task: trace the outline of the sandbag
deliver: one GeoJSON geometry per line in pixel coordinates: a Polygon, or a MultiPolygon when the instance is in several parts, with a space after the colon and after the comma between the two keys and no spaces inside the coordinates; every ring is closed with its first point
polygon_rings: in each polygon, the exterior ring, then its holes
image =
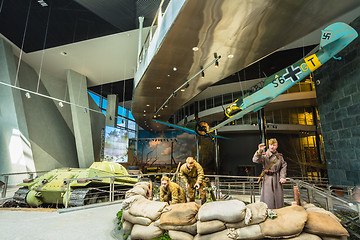
{"type": "Polygon", "coordinates": [[[288,239],[290,240],[322,240],[322,238],[316,235],[303,232],[299,235],[299,236],[291,238],[288,239]]]}
{"type": "Polygon", "coordinates": [[[135,186],[137,187],[134,187],[131,189],[127,191],[126,191],[125,195],[125,199],[129,198],[136,195],[140,195],[145,197],[146,195],[146,193],[144,189],[140,186],[135,186]]]}
{"type": "Polygon", "coordinates": [[[130,222],[134,224],[138,224],[148,226],[152,221],[151,219],[144,217],[137,217],[130,214],[128,210],[124,211],[123,212],[123,216],[122,216],[124,220],[130,222]]]}
{"type": "Polygon", "coordinates": [[[188,233],[180,231],[170,230],[168,232],[171,239],[174,240],[193,240],[194,236],[188,233]]]}
{"type": "Polygon", "coordinates": [[[153,223],[148,226],[146,226],[135,224],[131,232],[131,239],[141,239],[146,240],[155,238],[160,237],[163,233],[164,231],[158,227],[154,226],[154,223],[153,223]]]}
{"type": "Polygon", "coordinates": [[[218,220],[231,223],[234,222],[239,222],[245,218],[246,211],[246,207],[244,203],[242,201],[234,199],[235,200],[223,201],[217,201],[205,203],[200,209],[198,214],[199,220],[205,222],[205,221],[218,220]]]}
{"type": "Polygon", "coordinates": [[[198,221],[197,224],[197,233],[202,234],[208,234],[220,231],[225,229],[225,225],[224,222],[217,220],[210,220],[212,221],[201,222],[203,221],[198,221]]]}
{"type": "Polygon", "coordinates": [[[141,195],[135,195],[133,196],[132,196],[124,200],[123,199],[122,205],[122,209],[127,210],[130,208],[131,204],[138,200],[138,199],[143,198],[145,197],[141,195]]]}
{"type": "Polygon", "coordinates": [[[125,234],[129,236],[131,234],[131,230],[132,230],[134,224],[130,222],[126,221],[125,220],[123,224],[122,225],[122,226],[124,233],[125,234]]]}
{"type": "Polygon", "coordinates": [[[258,203],[254,203],[246,205],[246,208],[250,210],[251,212],[251,218],[249,222],[245,223],[246,225],[250,225],[257,224],[263,222],[267,218],[268,208],[267,204],[262,202],[256,202],[258,203]]]}
{"type": "Polygon", "coordinates": [[[233,239],[263,239],[264,237],[264,236],[259,225],[252,225],[246,227],[235,229],[232,228],[228,229],[228,233],[227,236],[233,239]]]}
{"type": "Polygon", "coordinates": [[[307,220],[307,213],[305,209],[301,206],[293,205],[295,206],[290,206],[278,209],[272,209],[277,215],[277,217],[272,219],[268,217],[264,222],[260,223],[261,230],[265,237],[270,238],[277,238],[282,237],[286,238],[298,236],[302,231],[304,227],[307,220]]]}
{"type": "Polygon", "coordinates": [[[349,235],[346,229],[338,222],[328,215],[324,213],[314,212],[308,212],[308,220],[305,226],[304,231],[305,232],[323,236],[330,236],[334,237],[338,236],[349,236],[349,235]]]}
{"type": "Polygon", "coordinates": [[[202,234],[197,234],[194,238],[194,240],[234,240],[226,235],[228,234],[228,230],[226,229],[221,231],[209,234],[201,235],[202,234]]]}
{"type": "Polygon", "coordinates": [[[145,198],[141,198],[134,202],[131,206],[128,212],[134,216],[146,217],[149,218],[154,221],[160,217],[162,211],[167,204],[168,203],[162,202],[152,201],[145,198]]]}
{"type": "Polygon", "coordinates": [[[195,222],[194,224],[190,225],[158,225],[161,229],[166,230],[170,230],[186,232],[194,236],[195,235],[197,234],[197,223],[195,222]]]}
{"type": "Polygon", "coordinates": [[[199,210],[200,206],[194,202],[188,202],[190,203],[185,203],[173,204],[165,208],[170,210],[162,213],[160,219],[160,225],[190,225],[195,224],[197,220],[196,216],[199,210]]]}
{"type": "Polygon", "coordinates": [[[314,207],[307,208],[306,211],[309,212],[317,212],[324,213],[328,215],[340,223],[341,223],[341,220],[335,215],[331,212],[319,207],[314,206],[314,207]]]}

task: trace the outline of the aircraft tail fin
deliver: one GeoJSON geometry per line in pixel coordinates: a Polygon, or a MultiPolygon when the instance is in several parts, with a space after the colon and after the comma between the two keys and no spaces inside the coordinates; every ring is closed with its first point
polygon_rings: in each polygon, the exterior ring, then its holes
{"type": "Polygon", "coordinates": [[[320,48],[323,48],[328,45],[334,42],[343,37],[347,38],[352,39],[351,41],[346,41],[349,39],[347,39],[343,41],[348,43],[345,46],[351,42],[353,39],[357,37],[357,33],[353,28],[346,24],[341,22],[337,22],[337,23],[332,24],[325,28],[322,32],[320,44],[320,48]]]}

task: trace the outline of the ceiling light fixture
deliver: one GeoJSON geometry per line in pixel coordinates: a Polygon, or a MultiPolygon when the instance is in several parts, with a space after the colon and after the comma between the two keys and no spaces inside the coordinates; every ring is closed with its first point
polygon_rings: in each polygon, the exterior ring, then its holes
{"type": "Polygon", "coordinates": [[[175,67],[173,67],[173,71],[177,71],[177,68],[175,67]]]}
{"type": "Polygon", "coordinates": [[[184,89],[179,90],[182,92],[183,92],[186,90],[184,89]]]}
{"type": "Polygon", "coordinates": [[[149,107],[151,105],[147,104],[146,106],[149,107]]]}
{"type": "Polygon", "coordinates": [[[28,92],[26,92],[25,95],[29,100],[31,97],[30,93],[28,92]]]}
{"type": "Polygon", "coordinates": [[[215,67],[216,69],[219,68],[219,63],[216,59],[215,63],[215,67]]]}
{"type": "Polygon", "coordinates": [[[228,57],[230,59],[231,59],[235,56],[233,54],[229,54],[228,57]]]}
{"type": "Polygon", "coordinates": [[[64,106],[63,102],[59,102],[59,105],[62,109],[64,106]]]}
{"type": "Polygon", "coordinates": [[[43,7],[47,7],[49,5],[43,0],[38,0],[37,2],[43,7]]]}
{"type": "Polygon", "coordinates": [[[199,48],[198,47],[194,47],[191,49],[195,52],[199,50],[199,48]]]}
{"type": "Polygon", "coordinates": [[[205,78],[205,75],[203,70],[201,73],[201,78],[205,78]]]}

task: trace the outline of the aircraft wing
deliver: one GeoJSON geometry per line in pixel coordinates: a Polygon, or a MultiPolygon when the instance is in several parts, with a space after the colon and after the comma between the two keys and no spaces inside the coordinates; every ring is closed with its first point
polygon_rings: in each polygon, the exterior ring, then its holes
{"type": "MultiPolygon", "coordinates": [[[[195,130],[190,129],[185,127],[173,124],[166,122],[161,121],[154,119],[152,120],[154,121],[167,126],[176,128],[177,129],[184,131],[188,133],[198,135],[195,130]]],[[[231,138],[224,137],[219,135],[211,135],[211,137],[220,138],[222,139],[231,140],[231,138]]],[[[205,136],[209,136],[209,134],[208,134],[205,136]]]]}
{"type": "Polygon", "coordinates": [[[178,129],[186,132],[191,134],[195,134],[195,135],[198,133],[194,132],[196,131],[185,127],[174,124],[173,124],[166,122],[161,121],[154,119],[152,120],[154,121],[164,125],[178,129]]]}

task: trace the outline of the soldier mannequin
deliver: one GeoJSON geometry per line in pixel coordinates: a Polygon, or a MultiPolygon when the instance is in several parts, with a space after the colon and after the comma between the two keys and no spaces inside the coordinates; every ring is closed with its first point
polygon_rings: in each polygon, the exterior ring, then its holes
{"type": "Polygon", "coordinates": [[[160,201],[163,202],[167,202],[170,204],[185,203],[186,201],[186,195],[184,189],[179,186],[179,185],[175,183],[170,181],[168,177],[164,176],[161,180],[160,197],[160,201]]]}
{"type": "Polygon", "coordinates": [[[253,157],[253,162],[257,163],[262,164],[265,172],[262,185],[260,201],[266,203],[270,209],[275,209],[284,207],[283,192],[283,188],[282,184],[286,183],[287,164],[284,159],[281,153],[277,153],[278,144],[277,140],[274,138],[269,140],[269,148],[264,154],[265,144],[263,143],[258,145],[258,149],[255,153],[253,157]]]}
{"type": "Polygon", "coordinates": [[[203,169],[199,163],[195,161],[193,157],[189,157],[186,159],[186,163],[183,164],[180,169],[180,175],[184,182],[185,182],[187,190],[189,195],[190,201],[191,202],[195,201],[195,189],[198,189],[200,194],[202,204],[206,202],[206,194],[204,190],[205,186],[206,187],[203,181],[204,179],[204,174],[203,169]]]}

